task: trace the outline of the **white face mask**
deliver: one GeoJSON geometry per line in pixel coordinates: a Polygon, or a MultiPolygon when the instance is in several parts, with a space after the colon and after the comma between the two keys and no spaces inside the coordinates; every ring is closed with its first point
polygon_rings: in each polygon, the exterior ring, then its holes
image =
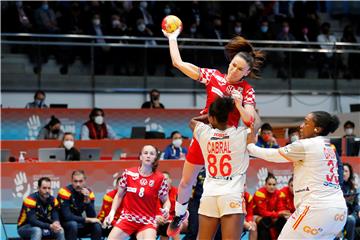
{"type": "Polygon", "coordinates": [[[179,148],[182,144],[182,139],[177,139],[173,140],[172,145],[173,143],[174,147],[179,148]]]}
{"type": "Polygon", "coordinates": [[[353,133],[353,128],[346,128],[345,131],[346,135],[352,135],[353,133]]]}
{"type": "Polygon", "coordinates": [[[101,116],[97,116],[94,118],[94,122],[99,125],[102,125],[104,122],[104,118],[101,116]]]}
{"type": "Polygon", "coordinates": [[[145,29],[146,28],[145,24],[139,24],[138,27],[137,27],[140,32],[143,32],[145,29]]]}
{"type": "Polygon", "coordinates": [[[74,145],[74,141],[70,140],[65,140],[63,143],[64,147],[68,150],[70,150],[74,145]]]}
{"type": "Polygon", "coordinates": [[[291,136],[290,140],[291,142],[292,143],[299,140],[299,136],[298,135],[295,135],[291,136]]]}
{"type": "Polygon", "coordinates": [[[240,34],[242,30],[242,28],[240,27],[235,27],[234,30],[236,34],[240,34]]]}
{"type": "Polygon", "coordinates": [[[118,20],[113,20],[112,23],[113,27],[121,26],[120,25],[120,21],[118,20]]]}

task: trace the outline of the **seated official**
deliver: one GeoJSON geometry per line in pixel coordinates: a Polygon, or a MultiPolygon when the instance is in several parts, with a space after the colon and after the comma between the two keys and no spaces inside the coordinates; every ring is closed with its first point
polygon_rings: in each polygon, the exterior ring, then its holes
{"type": "Polygon", "coordinates": [[[58,194],[58,198],[60,202],[60,217],[61,223],[65,230],[66,240],[77,240],[78,237],[85,237],[90,235],[92,240],[100,240],[102,233],[101,224],[100,220],[96,218],[96,214],[94,205],[95,197],[94,193],[90,189],[86,187],[86,176],[83,170],[75,170],[72,174],[72,184],[69,185],[60,189],[58,194]],[[85,211],[86,217],[82,217],[85,211]]]}
{"type": "Polygon", "coordinates": [[[65,149],[65,160],[73,161],[77,161],[80,160],[80,152],[74,147],[75,141],[73,134],[69,132],[65,132],[67,133],[64,133],[64,138],[63,136],[61,147],[65,149]]]}
{"type": "Polygon", "coordinates": [[[182,147],[182,136],[180,132],[176,131],[175,131],[171,133],[171,135],[172,143],[165,148],[164,153],[163,159],[167,160],[170,159],[176,159],[185,160],[185,157],[187,153],[187,149],[184,147],[182,147]]]}
{"type": "Polygon", "coordinates": [[[61,123],[59,119],[54,116],[51,116],[51,118],[47,125],[44,126],[40,131],[38,137],[39,140],[51,139],[56,140],[60,140],[62,139],[64,134],[62,130],[61,129],[61,123]]]}
{"type": "Polygon", "coordinates": [[[25,238],[29,238],[32,240],[40,240],[44,237],[59,240],[65,240],[64,231],[60,224],[58,211],[59,203],[57,199],[50,195],[51,187],[51,180],[47,177],[43,177],[38,180],[38,191],[29,195],[24,199],[17,225],[18,229],[18,233],[20,237],[25,238]]]}
{"type": "Polygon", "coordinates": [[[116,133],[114,131],[111,126],[106,123],[104,119],[105,115],[103,109],[97,108],[93,108],[89,116],[90,119],[82,125],[81,132],[81,140],[100,139],[117,139],[116,133]]]}

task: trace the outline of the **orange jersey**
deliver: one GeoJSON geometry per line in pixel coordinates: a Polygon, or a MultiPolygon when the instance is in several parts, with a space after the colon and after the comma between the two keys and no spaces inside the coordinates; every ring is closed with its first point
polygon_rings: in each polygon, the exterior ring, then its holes
{"type": "MultiPolygon", "coordinates": [[[[118,191],[119,190],[115,189],[105,194],[103,198],[103,202],[101,208],[97,217],[101,222],[103,222],[105,218],[109,213],[110,212],[113,200],[118,191]]],[[[121,203],[115,214],[114,218],[112,222],[112,226],[114,226],[119,218],[121,213],[122,208],[122,204],[121,203]]]]}
{"type": "Polygon", "coordinates": [[[253,221],[253,207],[254,207],[253,203],[253,199],[252,195],[248,192],[244,192],[244,198],[246,207],[246,211],[247,213],[245,219],[248,222],[253,221]]]}
{"type": "Polygon", "coordinates": [[[286,210],[289,210],[292,214],[295,210],[294,201],[294,195],[290,190],[288,186],[286,186],[281,189],[280,190],[281,194],[280,195],[281,200],[282,199],[284,207],[285,205],[286,210]]]}
{"type": "Polygon", "coordinates": [[[256,191],[253,199],[255,207],[254,210],[254,214],[257,215],[264,217],[278,218],[279,216],[279,212],[286,209],[280,197],[280,191],[276,189],[274,193],[269,193],[264,186],[256,191]]]}

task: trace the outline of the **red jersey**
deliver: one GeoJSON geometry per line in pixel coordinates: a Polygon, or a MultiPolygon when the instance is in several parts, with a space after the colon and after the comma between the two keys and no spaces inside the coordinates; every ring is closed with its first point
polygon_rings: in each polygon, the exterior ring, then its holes
{"type": "Polygon", "coordinates": [[[288,186],[286,186],[281,189],[280,188],[281,195],[280,193],[280,198],[281,198],[286,209],[290,211],[291,213],[295,212],[294,200],[294,196],[292,192],[290,190],[288,186]]]}
{"type": "Polygon", "coordinates": [[[245,218],[246,221],[249,222],[253,221],[253,209],[254,205],[253,204],[253,200],[252,195],[248,192],[244,192],[244,196],[246,208],[246,213],[247,211],[245,218]]]}
{"type": "Polygon", "coordinates": [[[125,192],[123,199],[123,208],[121,214],[120,219],[125,219],[129,221],[144,224],[156,224],[155,218],[157,211],[158,204],[157,206],[158,201],[168,195],[168,186],[167,181],[164,176],[161,172],[155,172],[149,176],[145,177],[140,174],[137,167],[129,169],[126,169],[122,175],[121,179],[119,181],[119,185],[125,192]]]}
{"type": "MultiPolygon", "coordinates": [[[[103,202],[101,208],[97,217],[101,222],[103,222],[105,218],[109,213],[110,212],[113,200],[118,191],[119,190],[115,189],[105,194],[103,198],[103,202]]],[[[114,218],[112,222],[112,226],[114,226],[119,218],[121,213],[122,207],[122,201],[114,216],[114,218]]]]}
{"type": "MultiPolygon", "coordinates": [[[[203,114],[207,114],[210,106],[218,97],[231,96],[233,90],[236,90],[242,93],[243,99],[243,105],[250,104],[255,105],[255,92],[251,85],[244,80],[241,81],[235,84],[231,84],[227,82],[225,78],[227,74],[221,74],[217,69],[200,68],[200,76],[198,81],[206,85],[207,99],[205,108],[199,113],[203,114]]],[[[234,108],[234,111],[229,114],[228,125],[237,127],[240,119],[240,114],[238,110],[234,108]]]]}
{"type": "Polygon", "coordinates": [[[285,205],[284,207],[283,202],[280,197],[280,191],[276,189],[274,193],[269,193],[264,186],[256,191],[253,199],[255,207],[254,210],[254,214],[257,215],[264,217],[278,218],[280,216],[278,215],[280,211],[285,210],[285,205]]]}

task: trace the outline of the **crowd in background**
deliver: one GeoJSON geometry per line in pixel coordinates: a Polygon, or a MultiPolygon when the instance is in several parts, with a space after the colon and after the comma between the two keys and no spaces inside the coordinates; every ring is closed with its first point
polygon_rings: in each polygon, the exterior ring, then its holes
{"type": "MultiPolygon", "coordinates": [[[[133,43],[129,41],[100,38],[107,35],[116,36],[163,37],[160,26],[163,18],[167,15],[177,15],[183,22],[184,29],[181,37],[214,39],[223,40],[239,35],[252,40],[271,40],[321,42],[341,41],[345,42],[356,43],[360,29],[358,25],[359,15],[355,9],[350,9],[347,13],[335,14],[334,9],[343,7],[341,3],[318,1],[283,1],[225,2],[202,2],[196,1],[176,3],[171,1],[68,1],[44,2],[17,1],[15,2],[2,2],[2,16],[7,19],[6,24],[2,23],[2,32],[16,32],[51,34],[82,34],[99,36],[94,42],[101,43],[133,43]],[[327,13],[339,20],[346,19],[352,24],[347,25],[335,36],[330,23],[321,19],[320,13],[327,13]]],[[[298,53],[292,58],[289,53],[277,52],[268,56],[276,69],[278,77],[285,79],[291,75],[295,77],[303,77],[306,67],[303,63],[305,58],[318,67],[319,77],[332,77],[339,76],[340,69],[344,78],[358,77],[360,73],[354,64],[358,56],[351,54],[343,60],[331,53],[322,54],[318,56],[314,54],[306,55],[298,53]],[[300,66],[289,73],[288,64],[300,66]],[[336,62],[338,68],[333,70],[336,62]]],[[[107,74],[109,66],[113,66],[112,74],[121,74],[132,75],[143,74],[145,68],[135,63],[145,55],[143,49],[113,48],[106,46],[94,48],[95,74],[107,74]]],[[[69,65],[74,62],[76,57],[80,57],[84,64],[90,64],[90,51],[85,47],[41,47],[41,51],[18,47],[12,51],[27,52],[34,65],[34,72],[38,73],[41,69],[42,64],[47,62],[49,55],[54,55],[61,67],[60,73],[67,74],[69,65]]],[[[153,75],[158,65],[169,65],[168,53],[162,53],[161,58],[156,58],[154,50],[148,50],[147,57],[149,63],[146,70],[148,74],[153,75]]],[[[207,59],[196,55],[193,51],[187,56],[206,65],[222,66],[224,62],[224,55],[220,51],[212,57],[207,59]]],[[[147,40],[135,43],[144,43],[150,45],[165,44],[159,41],[147,40]]],[[[214,46],[222,46],[226,43],[216,41],[206,44],[214,46]]],[[[332,49],[332,46],[319,45],[318,48],[332,49]]],[[[171,76],[170,66],[167,66],[165,73],[171,76]]],[[[194,42],[190,44],[207,45],[203,42],[194,42]]],[[[71,40],[72,41],[92,41],[89,39],[71,40]]],[[[58,41],[52,38],[47,40],[58,41]]]]}

